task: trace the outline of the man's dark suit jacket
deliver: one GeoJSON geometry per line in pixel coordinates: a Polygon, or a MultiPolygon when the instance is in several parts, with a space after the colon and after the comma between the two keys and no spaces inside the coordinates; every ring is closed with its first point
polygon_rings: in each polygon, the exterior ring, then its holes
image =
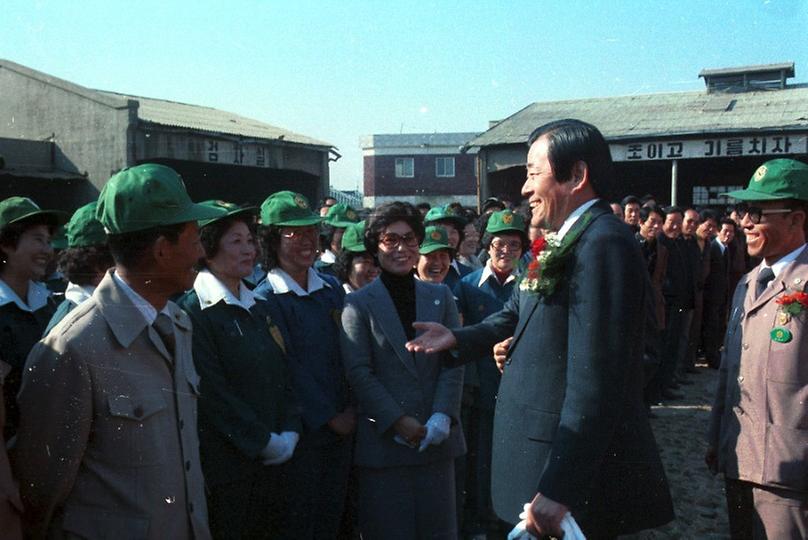
{"type": "Polygon", "coordinates": [[[514,335],[496,404],[492,472],[492,493],[496,514],[509,523],[516,523],[523,506],[538,492],[569,507],[585,533],[603,535],[628,533],[662,524],[674,518],[667,482],[642,400],[643,307],[647,290],[637,285],[647,280],[640,250],[631,232],[611,212],[609,206],[600,200],[592,207],[593,217],[572,251],[565,268],[565,278],[548,298],[517,289],[502,311],[473,326],[455,330],[460,360],[471,358],[509,336],[514,335]]]}

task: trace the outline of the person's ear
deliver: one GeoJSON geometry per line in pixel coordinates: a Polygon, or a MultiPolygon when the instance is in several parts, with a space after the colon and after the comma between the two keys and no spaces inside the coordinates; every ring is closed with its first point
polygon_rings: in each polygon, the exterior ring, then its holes
{"type": "Polygon", "coordinates": [[[580,161],[575,162],[572,168],[571,175],[571,182],[575,185],[572,189],[573,193],[582,191],[589,186],[589,170],[586,162],[578,160],[580,161]]]}

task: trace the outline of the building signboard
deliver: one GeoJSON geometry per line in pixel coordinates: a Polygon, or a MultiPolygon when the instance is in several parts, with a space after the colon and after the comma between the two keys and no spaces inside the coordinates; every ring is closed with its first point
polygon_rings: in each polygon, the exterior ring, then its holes
{"type": "Polygon", "coordinates": [[[776,157],[798,154],[808,154],[808,134],[781,134],[734,136],[722,138],[688,139],[678,140],[655,140],[624,143],[609,143],[613,160],[621,162],[665,160],[745,157],[766,156],[776,157]]]}

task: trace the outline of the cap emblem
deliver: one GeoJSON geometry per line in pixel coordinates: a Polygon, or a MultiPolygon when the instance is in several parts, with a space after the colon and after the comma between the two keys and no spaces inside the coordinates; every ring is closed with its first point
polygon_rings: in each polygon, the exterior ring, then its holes
{"type": "Polygon", "coordinates": [[[295,195],[294,200],[295,203],[299,208],[303,209],[308,208],[308,204],[306,200],[301,196],[299,195],[295,195]]]}
{"type": "Polygon", "coordinates": [[[502,221],[504,224],[509,225],[513,222],[513,214],[507,213],[502,216],[502,221]]]}
{"type": "Polygon", "coordinates": [[[441,235],[440,231],[435,230],[434,232],[433,230],[430,236],[432,240],[439,241],[442,239],[442,235],[441,235]]]}
{"type": "Polygon", "coordinates": [[[758,182],[762,181],[767,172],[767,168],[765,165],[761,165],[755,172],[754,175],[754,179],[757,183],[758,182]]]}

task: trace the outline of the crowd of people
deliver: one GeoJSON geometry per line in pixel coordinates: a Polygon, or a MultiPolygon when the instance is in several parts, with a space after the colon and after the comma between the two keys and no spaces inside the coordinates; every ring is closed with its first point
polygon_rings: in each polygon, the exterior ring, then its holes
{"type": "MultiPolygon", "coordinates": [[[[523,205],[491,198],[477,211],[452,202],[434,206],[395,202],[360,210],[327,198],[316,210],[302,194],[286,191],[270,194],[258,208],[221,201],[192,202],[175,170],[148,163],[116,172],[95,201],[66,216],[19,196],[0,201],[0,375],[4,412],[0,409],[6,452],[0,451],[0,524],[4,537],[263,538],[503,538],[522,517],[529,533],[557,533],[567,509],[593,539],[660,525],[672,518],[670,495],[648,421],[652,404],[675,399],[699,360],[719,369],[734,289],[768,253],[747,248],[743,230],[776,212],[745,203],[726,208],[661,206],[651,197],[628,196],[610,207],[602,197],[613,174],[607,146],[595,128],[576,120],[541,126],[531,137],[523,205]]],[[[707,462],[717,471],[715,439],[707,462]]]]}

